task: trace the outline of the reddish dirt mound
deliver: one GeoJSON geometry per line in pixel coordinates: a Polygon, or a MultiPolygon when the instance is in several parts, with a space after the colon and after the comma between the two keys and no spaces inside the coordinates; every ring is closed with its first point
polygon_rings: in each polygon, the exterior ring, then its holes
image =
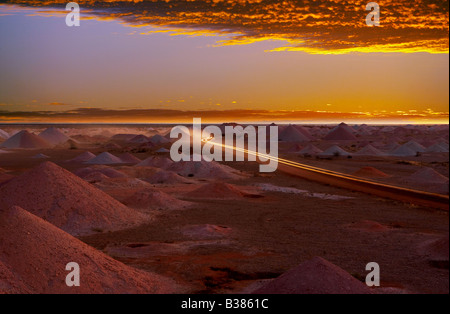
{"type": "Polygon", "coordinates": [[[124,163],[132,163],[132,164],[136,163],[140,163],[141,161],[141,160],[130,153],[125,153],[121,155],[120,154],[119,159],[124,163]]]}
{"type": "Polygon", "coordinates": [[[150,138],[150,142],[156,145],[168,143],[170,143],[170,140],[158,134],[156,134],[150,138]]]}
{"type": "Polygon", "coordinates": [[[419,250],[421,254],[427,256],[430,261],[439,262],[447,262],[448,264],[449,258],[449,237],[448,235],[444,237],[436,240],[427,241],[419,246],[419,250]]]}
{"type": "Polygon", "coordinates": [[[377,222],[368,220],[364,220],[357,222],[346,226],[352,229],[355,229],[368,232],[382,232],[390,230],[389,228],[377,222]]]}
{"type": "Polygon", "coordinates": [[[291,142],[302,142],[307,141],[310,139],[298,130],[295,126],[290,125],[281,131],[279,135],[279,139],[280,141],[291,142]]]}
{"type": "Polygon", "coordinates": [[[146,212],[151,210],[181,209],[179,208],[187,207],[191,203],[183,201],[177,199],[167,194],[156,189],[151,188],[147,188],[139,191],[134,194],[123,202],[126,205],[146,212]]]}
{"type": "Polygon", "coordinates": [[[75,235],[87,234],[92,233],[93,229],[103,229],[112,230],[125,228],[131,225],[142,223],[147,217],[125,206],[103,192],[66,170],[50,162],[44,163],[0,186],[0,201],[9,206],[17,205],[46,220],[65,231],[75,235]]]}
{"type": "Polygon", "coordinates": [[[116,143],[108,143],[102,146],[102,147],[107,150],[118,150],[122,149],[122,147],[116,143]]]}
{"type": "Polygon", "coordinates": [[[250,198],[251,194],[242,191],[230,184],[225,183],[221,182],[214,182],[212,183],[208,183],[184,195],[190,198],[213,199],[237,199],[248,196],[250,198]]]}
{"type": "Polygon", "coordinates": [[[69,162],[76,162],[80,163],[88,161],[96,157],[96,155],[88,151],[85,152],[72,159],[66,161],[69,162]]]}
{"type": "Polygon", "coordinates": [[[236,170],[228,166],[220,164],[214,161],[208,162],[203,160],[201,161],[185,161],[175,162],[170,165],[167,170],[176,172],[178,174],[186,177],[203,178],[226,179],[230,180],[242,178],[236,174],[236,170]]]}
{"type": "Polygon", "coordinates": [[[328,133],[324,138],[325,140],[329,140],[348,141],[356,140],[356,137],[349,131],[348,126],[344,125],[341,124],[336,128],[328,133]]]}
{"type": "Polygon", "coordinates": [[[140,134],[138,135],[137,135],[128,141],[130,143],[146,143],[150,141],[150,140],[147,136],[140,134]]]}
{"type": "Polygon", "coordinates": [[[125,174],[130,177],[135,178],[146,178],[155,174],[160,169],[152,167],[130,166],[122,166],[117,168],[120,172],[125,174]]]}
{"type": "Polygon", "coordinates": [[[371,167],[363,167],[357,171],[353,173],[353,175],[361,177],[370,178],[377,178],[390,177],[387,174],[375,168],[371,167]]]}
{"type": "Polygon", "coordinates": [[[139,135],[137,134],[131,134],[125,133],[127,134],[117,134],[111,137],[110,140],[123,141],[128,141],[137,136],[139,135]]]}
{"type": "Polygon", "coordinates": [[[109,178],[95,183],[94,186],[99,189],[106,193],[118,201],[122,203],[132,196],[137,191],[147,188],[151,188],[150,184],[142,180],[135,178],[109,178]]]}
{"type": "Polygon", "coordinates": [[[371,294],[370,289],[363,283],[352,277],[349,273],[335,265],[319,257],[313,259],[305,262],[295,268],[290,270],[279,277],[271,281],[254,291],[255,294],[371,294]]]}
{"type": "Polygon", "coordinates": [[[14,206],[9,209],[0,209],[0,253],[0,293],[37,293],[41,294],[82,293],[171,293],[177,292],[178,287],[171,279],[131,268],[113,259],[85,244],[49,223],[18,207],[14,206]],[[80,267],[80,287],[66,287],[65,280],[67,275],[66,266],[69,262],[77,262],[80,267]]]}
{"type": "Polygon", "coordinates": [[[77,141],[72,139],[70,139],[66,141],[55,146],[56,148],[63,149],[79,149],[81,145],[82,144],[77,141]]]}
{"type": "Polygon", "coordinates": [[[125,190],[134,189],[141,189],[146,188],[151,186],[150,184],[142,180],[135,178],[130,178],[127,177],[123,178],[108,178],[108,179],[96,184],[95,186],[104,191],[119,189],[125,190]]]}
{"type": "Polygon", "coordinates": [[[98,171],[94,171],[83,177],[84,180],[90,183],[93,183],[100,182],[106,179],[108,179],[110,178],[102,173],[103,172],[98,171]]]}
{"type": "Polygon", "coordinates": [[[152,156],[148,158],[137,164],[137,166],[141,167],[148,166],[158,168],[165,169],[174,163],[171,159],[164,157],[156,156],[152,156]]]}
{"type": "Polygon", "coordinates": [[[51,144],[40,137],[36,135],[25,130],[23,130],[11,137],[0,145],[0,147],[13,148],[30,148],[28,149],[37,148],[47,148],[52,146],[51,144]]]}
{"type": "Polygon", "coordinates": [[[91,167],[88,167],[79,169],[74,172],[74,174],[84,179],[93,173],[99,172],[106,176],[110,178],[125,178],[126,174],[123,173],[107,166],[95,166],[91,167]]]}

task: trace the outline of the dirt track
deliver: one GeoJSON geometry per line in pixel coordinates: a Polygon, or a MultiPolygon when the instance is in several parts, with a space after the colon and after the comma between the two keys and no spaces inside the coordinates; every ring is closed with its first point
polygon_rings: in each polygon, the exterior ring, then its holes
{"type": "Polygon", "coordinates": [[[335,173],[328,171],[322,171],[300,166],[292,163],[292,165],[286,164],[280,164],[277,168],[281,171],[288,174],[310,180],[339,187],[370,194],[385,198],[401,201],[407,203],[425,206],[449,211],[449,197],[445,195],[441,195],[383,184],[362,179],[335,173]]]}

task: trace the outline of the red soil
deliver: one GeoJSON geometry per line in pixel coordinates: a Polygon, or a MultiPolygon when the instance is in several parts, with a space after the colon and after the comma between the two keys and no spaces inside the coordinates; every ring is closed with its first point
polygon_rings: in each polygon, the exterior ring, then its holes
{"type": "Polygon", "coordinates": [[[175,293],[179,288],[171,279],[131,268],[107,256],[66,233],[53,225],[26,211],[19,207],[14,206],[8,209],[0,209],[0,252],[0,293],[37,293],[41,294],[68,293],[175,293]],[[70,273],[66,269],[66,265],[70,262],[77,262],[80,267],[80,287],[68,287],[65,283],[66,276],[70,273]]]}

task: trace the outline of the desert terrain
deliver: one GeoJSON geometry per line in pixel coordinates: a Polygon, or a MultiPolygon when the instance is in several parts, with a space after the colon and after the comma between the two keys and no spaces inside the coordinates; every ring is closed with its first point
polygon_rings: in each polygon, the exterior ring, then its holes
{"type": "MultiPolygon", "coordinates": [[[[257,162],[171,161],[169,151],[173,141],[168,135],[171,125],[0,125],[0,293],[336,293],[449,293],[448,252],[449,223],[448,210],[376,196],[294,175],[281,169],[271,173],[261,173],[257,162]],[[72,290],[65,285],[65,264],[77,260],[90,278],[72,290]],[[371,262],[380,264],[381,287],[368,288],[365,284],[366,264],[371,262]]],[[[449,197],[448,125],[412,125],[390,126],[352,125],[343,123],[339,125],[279,125],[279,157],[305,165],[336,172],[374,182],[449,197]]]]}

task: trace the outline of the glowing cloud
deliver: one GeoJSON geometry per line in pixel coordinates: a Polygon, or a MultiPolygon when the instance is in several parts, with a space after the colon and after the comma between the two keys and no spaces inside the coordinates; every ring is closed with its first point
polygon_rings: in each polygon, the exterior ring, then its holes
{"type": "MultiPolygon", "coordinates": [[[[377,0],[381,8],[381,25],[377,27],[367,27],[364,20],[368,13],[365,9],[367,0],[344,1],[336,0],[308,1],[286,0],[282,1],[264,0],[139,0],[118,1],[109,0],[105,1],[77,1],[91,15],[104,20],[117,19],[122,20],[125,25],[136,27],[155,26],[166,27],[160,32],[169,32],[174,35],[198,36],[227,35],[227,39],[218,41],[216,45],[239,45],[268,40],[281,40],[280,46],[270,51],[301,51],[313,54],[341,54],[355,52],[415,52],[448,53],[449,47],[448,2],[438,0],[417,0],[412,2],[404,0],[377,0]]],[[[10,4],[18,4],[26,6],[61,7],[68,1],[63,0],[49,1],[5,1],[10,4]]],[[[155,31],[142,31],[141,34],[150,35],[155,31]]]]}

